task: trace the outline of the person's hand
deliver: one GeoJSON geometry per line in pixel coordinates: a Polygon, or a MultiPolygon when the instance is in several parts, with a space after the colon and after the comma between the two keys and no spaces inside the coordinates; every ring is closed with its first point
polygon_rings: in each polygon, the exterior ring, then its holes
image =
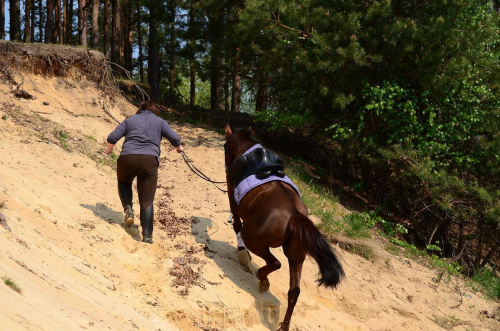
{"type": "Polygon", "coordinates": [[[176,151],[179,153],[183,152],[184,150],[183,146],[181,145],[177,146],[179,147],[175,147],[176,151]]]}
{"type": "Polygon", "coordinates": [[[110,154],[112,152],[114,145],[114,144],[107,143],[106,149],[105,149],[104,153],[106,156],[110,154]]]}

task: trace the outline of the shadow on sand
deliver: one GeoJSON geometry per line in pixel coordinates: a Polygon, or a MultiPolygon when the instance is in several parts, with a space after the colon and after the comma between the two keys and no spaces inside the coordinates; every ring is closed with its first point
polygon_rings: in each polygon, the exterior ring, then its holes
{"type": "Polygon", "coordinates": [[[214,240],[210,238],[207,231],[213,224],[212,220],[208,218],[198,217],[193,216],[191,224],[192,228],[192,233],[198,243],[206,244],[208,248],[205,252],[206,256],[212,259],[222,271],[234,284],[254,297],[255,303],[255,308],[258,310],[261,322],[263,324],[271,330],[275,330],[278,325],[280,314],[280,301],[269,291],[263,293],[258,290],[258,278],[247,271],[240,264],[237,255],[237,248],[227,242],[214,240]]]}
{"type": "Polygon", "coordinates": [[[94,214],[110,224],[114,225],[115,224],[121,226],[131,237],[137,241],[142,241],[138,227],[138,225],[126,226],[123,224],[124,214],[113,210],[104,204],[102,203],[97,203],[95,206],[86,204],[79,204],[83,207],[92,211],[94,214]]]}

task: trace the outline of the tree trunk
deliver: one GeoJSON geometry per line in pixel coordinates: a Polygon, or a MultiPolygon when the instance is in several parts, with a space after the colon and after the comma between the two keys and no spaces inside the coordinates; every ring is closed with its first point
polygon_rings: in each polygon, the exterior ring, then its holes
{"type": "Polygon", "coordinates": [[[482,258],[484,245],[483,240],[483,224],[484,222],[482,218],[480,218],[477,225],[476,236],[477,234],[477,241],[475,253],[476,257],[475,256],[474,266],[474,270],[477,270],[479,267],[481,259],[482,258]]]}
{"type": "Polygon", "coordinates": [[[70,44],[72,43],[73,31],[73,14],[74,16],[73,7],[74,3],[73,0],[66,0],[67,8],[66,7],[67,12],[65,16],[65,42],[66,44],[70,44]]]}
{"type": "Polygon", "coordinates": [[[136,18],[137,23],[138,45],[138,52],[139,72],[140,82],[144,82],[144,77],[143,56],[143,50],[142,29],[141,8],[141,6],[140,1],[137,1],[137,20],[136,18]]]}
{"type": "Polygon", "coordinates": [[[171,105],[175,104],[175,64],[176,58],[175,53],[176,45],[175,22],[176,14],[175,16],[176,5],[175,0],[170,0],[170,16],[171,20],[170,25],[170,48],[169,71],[169,96],[168,100],[171,105]]]}
{"type": "Polygon", "coordinates": [[[256,109],[255,107],[256,112],[260,112],[266,110],[268,107],[269,97],[269,93],[263,81],[260,81],[259,83],[257,92],[256,97],[256,109]]]}
{"type": "Polygon", "coordinates": [[[48,0],[46,1],[47,7],[47,16],[45,28],[45,43],[51,43],[53,42],[53,38],[54,18],[54,0],[48,0]]]}
{"type": "Polygon", "coordinates": [[[222,110],[224,106],[223,103],[223,81],[221,72],[222,68],[222,60],[220,56],[220,52],[218,51],[218,47],[212,45],[211,60],[211,110],[222,110]]]}
{"type": "Polygon", "coordinates": [[[223,77],[224,81],[224,111],[229,113],[231,105],[230,99],[229,84],[229,82],[230,80],[227,74],[223,77]]]}
{"type": "Polygon", "coordinates": [[[222,110],[224,106],[223,103],[223,89],[222,66],[222,49],[223,51],[222,42],[223,42],[221,29],[222,23],[222,13],[218,11],[215,11],[210,18],[209,28],[211,37],[210,53],[211,61],[210,69],[211,75],[210,74],[211,86],[211,110],[222,110]]]}
{"type": "Polygon", "coordinates": [[[133,41],[132,24],[132,7],[131,0],[125,0],[123,3],[123,60],[124,66],[128,71],[132,71],[132,50],[133,52],[132,45],[133,41]]]}
{"type": "Polygon", "coordinates": [[[97,49],[98,49],[99,43],[99,24],[98,20],[99,10],[99,0],[93,0],[92,5],[92,27],[91,40],[91,44],[92,48],[97,49]]]}
{"type": "Polygon", "coordinates": [[[159,82],[159,78],[160,62],[158,48],[158,35],[156,17],[156,9],[150,8],[150,15],[149,20],[150,32],[148,42],[148,83],[151,89],[151,99],[154,101],[158,101],[160,96],[159,82]]]}
{"type": "MultiPolygon", "coordinates": [[[[112,42],[111,61],[117,64],[122,67],[123,67],[121,52],[122,45],[121,22],[121,12],[122,14],[121,5],[121,0],[113,0],[113,8],[112,38],[112,42]]],[[[122,75],[121,70],[117,70],[121,73],[122,75]]]]}
{"type": "Polygon", "coordinates": [[[24,41],[29,44],[32,40],[31,27],[31,16],[32,10],[33,0],[26,0],[25,3],[25,16],[24,37],[24,41]]]}
{"type": "Polygon", "coordinates": [[[55,0],[55,24],[53,34],[53,42],[62,43],[62,30],[61,9],[61,0],[55,0]]]}
{"type": "Polygon", "coordinates": [[[87,41],[88,19],[88,3],[84,0],[78,0],[78,25],[79,43],[83,48],[87,48],[87,41]]]}
{"type": "Polygon", "coordinates": [[[21,41],[21,26],[20,5],[20,1],[18,0],[10,0],[9,4],[10,6],[9,10],[10,18],[10,40],[13,41],[17,41],[15,40],[21,41]]]}
{"type": "Polygon", "coordinates": [[[110,51],[111,47],[110,40],[110,7],[111,5],[110,0],[104,0],[104,25],[103,29],[104,41],[104,53],[106,60],[110,61],[110,51]]]}
{"type": "Polygon", "coordinates": [[[190,77],[190,106],[193,107],[195,106],[196,96],[196,72],[195,68],[196,64],[195,59],[195,50],[196,42],[194,36],[194,28],[195,20],[194,9],[191,7],[189,11],[189,21],[188,32],[190,40],[189,55],[190,77]]]}
{"type": "Polygon", "coordinates": [[[31,0],[31,6],[30,19],[31,17],[30,30],[31,42],[35,42],[35,19],[36,17],[35,4],[34,0],[31,0]]]}
{"type": "Polygon", "coordinates": [[[241,96],[241,82],[240,71],[239,48],[236,49],[236,54],[234,58],[233,69],[232,95],[231,102],[231,112],[236,113],[240,112],[241,96]]]}
{"type": "Polygon", "coordinates": [[[5,39],[5,13],[6,15],[5,6],[5,0],[0,0],[0,39],[5,39]]]}
{"type": "Polygon", "coordinates": [[[41,43],[43,42],[44,38],[44,32],[43,34],[44,28],[43,23],[45,20],[44,16],[43,5],[42,0],[39,0],[38,3],[38,10],[39,18],[38,22],[39,34],[38,42],[41,43]]]}

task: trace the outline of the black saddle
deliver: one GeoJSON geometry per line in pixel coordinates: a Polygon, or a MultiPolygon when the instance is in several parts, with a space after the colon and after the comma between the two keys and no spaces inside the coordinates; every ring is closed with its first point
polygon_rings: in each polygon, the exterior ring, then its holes
{"type": "Polygon", "coordinates": [[[284,164],[280,156],[265,148],[258,148],[247,154],[242,155],[240,158],[236,159],[232,165],[228,169],[228,177],[234,188],[244,179],[252,175],[256,175],[257,178],[264,179],[272,175],[275,175],[282,178],[285,177],[284,164]]]}

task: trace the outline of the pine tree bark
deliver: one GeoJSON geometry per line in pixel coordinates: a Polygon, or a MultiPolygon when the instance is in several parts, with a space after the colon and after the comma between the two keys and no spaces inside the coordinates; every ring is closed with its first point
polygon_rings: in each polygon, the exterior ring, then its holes
{"type": "Polygon", "coordinates": [[[11,42],[16,40],[21,41],[21,30],[20,1],[18,0],[10,0],[9,2],[10,8],[9,6],[10,22],[10,38],[11,42]]]}
{"type": "Polygon", "coordinates": [[[26,0],[25,3],[25,15],[24,36],[24,42],[29,43],[32,41],[31,26],[31,16],[32,10],[33,0],[26,0]]]}
{"type": "MultiPolygon", "coordinates": [[[[229,113],[231,105],[230,99],[231,93],[230,95],[229,84],[230,78],[228,74],[226,72],[223,76],[223,83],[224,89],[223,93],[224,101],[224,111],[229,113]]],[[[228,62],[226,57],[226,63],[228,62]]]]}
{"type": "Polygon", "coordinates": [[[144,82],[144,72],[143,59],[144,61],[143,52],[143,46],[142,29],[142,25],[141,6],[140,1],[136,1],[137,7],[136,15],[137,14],[136,20],[137,24],[138,44],[138,52],[139,72],[140,82],[144,82]]]}
{"type": "Polygon", "coordinates": [[[211,59],[211,110],[221,110],[224,108],[223,101],[223,80],[221,72],[222,64],[222,60],[216,46],[212,46],[211,59]]]}
{"type": "Polygon", "coordinates": [[[189,10],[188,34],[189,36],[189,55],[190,81],[190,106],[193,107],[195,106],[196,98],[196,63],[195,56],[196,52],[195,27],[195,11],[192,5],[189,10]]]}
{"type": "MultiPolygon", "coordinates": [[[[122,43],[121,22],[121,16],[122,12],[121,7],[121,0],[113,0],[112,4],[114,5],[112,9],[113,13],[112,28],[111,61],[117,64],[123,68],[122,54],[121,56],[122,43]]],[[[122,74],[120,70],[118,71],[122,74]]]]}
{"type": "Polygon", "coordinates": [[[258,90],[257,89],[256,100],[256,106],[255,110],[256,112],[260,112],[266,110],[268,107],[269,97],[269,93],[267,88],[263,81],[259,81],[258,90]]]}
{"type": "Polygon", "coordinates": [[[73,7],[74,3],[73,0],[65,0],[65,14],[64,27],[65,25],[64,32],[64,40],[65,44],[71,44],[72,42],[73,30],[73,14],[74,16],[73,7]]]}
{"type": "Polygon", "coordinates": [[[0,0],[0,39],[5,39],[5,13],[6,15],[5,6],[5,0],[0,0]]]}
{"type": "Polygon", "coordinates": [[[132,72],[132,45],[133,41],[132,26],[132,7],[131,0],[124,0],[122,8],[123,8],[123,61],[125,69],[132,72]]]}
{"type": "Polygon", "coordinates": [[[41,43],[44,41],[44,26],[43,24],[45,20],[42,0],[38,0],[38,14],[39,18],[38,23],[39,33],[39,37],[38,42],[41,43]]]}
{"type": "Polygon", "coordinates": [[[176,5],[175,0],[170,0],[170,16],[171,20],[170,25],[170,48],[169,71],[169,96],[168,101],[170,105],[175,104],[175,66],[176,57],[175,53],[176,45],[175,21],[176,17],[175,13],[176,9],[176,5]]]}
{"type": "Polygon", "coordinates": [[[61,0],[55,0],[55,21],[53,35],[53,42],[62,43],[62,29],[61,8],[61,0]]]}
{"type": "Polygon", "coordinates": [[[240,51],[237,47],[233,65],[232,85],[231,108],[231,112],[236,113],[240,112],[241,96],[241,88],[240,65],[240,57],[239,59],[240,51]]]}
{"type": "Polygon", "coordinates": [[[150,8],[149,24],[150,28],[150,32],[148,42],[148,83],[151,89],[151,99],[154,101],[158,101],[160,96],[159,75],[160,63],[158,48],[158,34],[156,20],[156,9],[150,8]]]}
{"type": "Polygon", "coordinates": [[[104,53],[106,60],[110,61],[110,48],[111,50],[110,33],[111,4],[110,0],[104,0],[104,25],[103,29],[104,45],[104,53]]]}
{"type": "Polygon", "coordinates": [[[30,16],[31,20],[30,27],[30,31],[31,41],[34,42],[35,42],[35,29],[36,19],[35,21],[36,16],[35,5],[35,1],[33,0],[31,0],[32,5],[31,8],[30,16]]]}
{"type": "Polygon", "coordinates": [[[222,18],[220,13],[214,13],[210,20],[210,28],[212,37],[210,49],[211,63],[210,69],[211,73],[210,77],[211,83],[211,110],[221,110],[224,108],[223,99],[223,80],[221,70],[222,72],[222,59],[221,55],[222,51],[222,34],[220,30],[222,18]]]}
{"type": "Polygon", "coordinates": [[[99,45],[99,24],[98,20],[99,10],[99,0],[93,0],[92,5],[92,27],[91,40],[91,44],[92,48],[97,49],[99,45]]]}
{"type": "Polygon", "coordinates": [[[87,43],[88,19],[88,3],[84,0],[78,0],[78,27],[79,43],[83,48],[87,48],[88,44],[87,43]]]}
{"type": "Polygon", "coordinates": [[[46,1],[47,9],[47,16],[45,28],[45,43],[52,43],[53,41],[54,15],[54,0],[48,0],[46,1]]]}

